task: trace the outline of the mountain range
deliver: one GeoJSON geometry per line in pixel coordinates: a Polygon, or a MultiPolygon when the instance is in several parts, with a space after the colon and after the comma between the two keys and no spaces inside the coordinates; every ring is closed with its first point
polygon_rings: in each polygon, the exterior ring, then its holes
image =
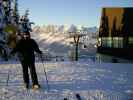
{"type": "Polygon", "coordinates": [[[34,26],[33,29],[34,32],[40,32],[51,33],[49,32],[56,33],[64,33],[70,30],[79,31],[79,30],[82,31],[89,33],[94,33],[98,32],[98,28],[96,26],[92,27],[88,27],[82,26],[78,27],[80,26],[70,25],[71,26],[63,25],[49,25],[45,26],[46,25],[42,26],[34,26]]]}
{"type": "Polygon", "coordinates": [[[96,48],[94,46],[96,43],[96,38],[95,38],[98,32],[98,28],[96,27],[83,27],[83,26],[79,28],[79,27],[73,25],[71,26],[67,26],[63,25],[59,26],[55,25],[49,25],[47,26],[35,26],[33,29],[33,31],[31,35],[38,43],[40,47],[41,47],[44,52],[47,52],[54,56],[60,55],[63,56],[68,56],[69,51],[73,51],[74,49],[74,45],[70,44],[73,42],[73,38],[69,38],[67,37],[69,33],[66,32],[71,31],[75,31],[82,30],[82,31],[87,33],[87,35],[83,38],[82,38],[79,40],[83,43],[79,46],[79,50],[80,54],[90,54],[88,55],[96,53],[96,48]],[[87,45],[88,48],[84,49],[84,45],[87,45]]]}

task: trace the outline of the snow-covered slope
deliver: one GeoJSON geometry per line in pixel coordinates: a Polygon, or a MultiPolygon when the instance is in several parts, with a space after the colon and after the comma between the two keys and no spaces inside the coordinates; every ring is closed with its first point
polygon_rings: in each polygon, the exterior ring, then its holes
{"type": "Polygon", "coordinates": [[[31,89],[27,91],[22,89],[23,82],[20,64],[1,64],[0,67],[0,100],[63,100],[63,98],[68,98],[68,100],[77,100],[75,96],[76,93],[79,93],[82,99],[80,100],[132,100],[133,98],[133,68],[133,64],[123,64],[117,63],[119,64],[106,63],[102,63],[102,64],[82,62],[83,63],[77,62],[62,62],[58,63],[46,63],[44,64],[46,69],[47,75],[49,82],[50,89],[51,90],[47,91],[47,86],[45,78],[45,73],[44,75],[42,63],[36,63],[36,67],[40,85],[41,83],[41,90],[37,91],[32,91],[32,89],[31,89]],[[9,82],[7,80],[9,77],[9,82]]]}
{"type": "Polygon", "coordinates": [[[64,55],[67,54],[70,48],[69,43],[69,41],[72,39],[68,39],[64,34],[56,33],[32,33],[32,37],[36,40],[41,48],[43,48],[43,50],[48,51],[54,55],[54,54],[58,55],[62,55],[60,54],[64,55]]]}
{"type": "MultiPolygon", "coordinates": [[[[47,26],[39,27],[41,26],[36,26],[33,28],[32,37],[37,41],[41,48],[42,48],[47,51],[48,51],[54,55],[61,55],[63,56],[68,55],[68,52],[73,49],[71,45],[70,47],[70,42],[73,42],[73,38],[67,38],[68,34],[65,32],[70,28],[72,27],[68,27],[61,25],[63,26],[47,26]]],[[[86,55],[88,51],[88,55],[90,53],[94,54],[96,51],[96,47],[95,49],[94,46],[92,47],[94,48],[86,49],[88,50],[82,49],[82,47],[79,48],[81,53],[86,52],[86,55]]],[[[89,32],[89,29],[90,30],[94,32],[94,30],[97,31],[97,28],[95,27],[91,28],[87,28],[83,27],[87,30],[83,30],[89,32]]],[[[92,43],[91,45],[94,45],[94,43],[93,41],[97,41],[95,40],[93,40],[92,43]]],[[[90,42],[91,44],[91,41],[87,40],[89,44],[90,42]]],[[[76,29],[77,29],[76,25],[75,28],[76,29]]],[[[92,35],[87,35],[90,36],[92,35]]],[[[87,33],[89,34],[91,33],[87,33]]],[[[92,34],[94,34],[93,32],[92,34]]],[[[85,43],[87,43],[86,41],[85,43]]]]}

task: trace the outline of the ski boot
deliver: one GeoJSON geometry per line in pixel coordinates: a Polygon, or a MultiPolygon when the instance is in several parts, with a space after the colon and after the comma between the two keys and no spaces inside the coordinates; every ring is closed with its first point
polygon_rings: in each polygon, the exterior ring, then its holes
{"type": "Polygon", "coordinates": [[[40,89],[40,85],[38,84],[34,84],[33,86],[32,84],[32,89],[35,90],[36,90],[40,89]]]}

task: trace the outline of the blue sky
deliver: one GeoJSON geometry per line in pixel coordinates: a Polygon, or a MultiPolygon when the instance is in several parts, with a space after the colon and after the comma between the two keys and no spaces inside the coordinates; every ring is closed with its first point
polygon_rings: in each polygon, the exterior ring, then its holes
{"type": "Polygon", "coordinates": [[[27,8],[28,9],[30,10],[30,14],[29,16],[31,21],[35,22],[35,24],[40,25],[46,25],[50,24],[63,25],[61,24],[69,25],[73,24],[78,25],[82,25],[91,27],[92,26],[99,26],[101,10],[102,7],[133,7],[133,0],[18,0],[19,6],[20,15],[24,14],[24,12],[27,8]]]}

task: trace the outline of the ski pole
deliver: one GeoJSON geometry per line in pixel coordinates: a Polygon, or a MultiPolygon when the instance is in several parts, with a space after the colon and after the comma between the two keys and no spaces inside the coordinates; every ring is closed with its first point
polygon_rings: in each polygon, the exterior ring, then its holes
{"type": "Polygon", "coordinates": [[[6,84],[6,86],[8,86],[9,78],[9,73],[11,71],[7,71],[9,72],[7,74],[8,74],[6,84]]]}
{"type": "Polygon", "coordinates": [[[48,91],[49,91],[49,87],[47,75],[44,63],[43,64],[43,59],[41,54],[40,56],[44,70],[46,80],[47,86],[48,91]]]}
{"type": "Polygon", "coordinates": [[[8,86],[9,81],[10,77],[9,73],[10,75],[10,70],[9,68],[7,75],[6,87],[7,86],[8,86]]]}

